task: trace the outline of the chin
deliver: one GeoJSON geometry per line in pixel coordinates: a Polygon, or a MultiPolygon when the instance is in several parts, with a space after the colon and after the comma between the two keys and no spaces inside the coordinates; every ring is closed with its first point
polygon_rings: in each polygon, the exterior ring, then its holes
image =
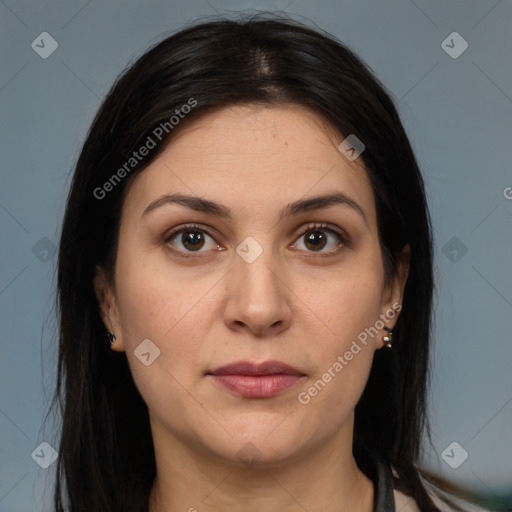
{"type": "MultiPolygon", "coordinates": [[[[289,436],[290,427],[278,433],[274,425],[273,430],[269,429],[264,431],[256,430],[239,435],[226,436],[214,446],[212,438],[208,439],[208,446],[210,450],[229,464],[234,464],[240,467],[251,467],[268,468],[281,466],[300,458],[301,453],[305,447],[304,440],[296,436],[289,436]]],[[[291,430],[298,433],[298,426],[291,430]]]]}

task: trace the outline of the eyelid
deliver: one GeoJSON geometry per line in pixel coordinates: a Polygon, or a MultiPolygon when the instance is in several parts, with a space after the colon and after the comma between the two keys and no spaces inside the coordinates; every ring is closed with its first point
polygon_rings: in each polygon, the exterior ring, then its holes
{"type": "Polygon", "coordinates": [[[208,231],[212,228],[208,227],[202,226],[198,224],[190,223],[192,224],[186,224],[178,226],[165,234],[164,237],[164,242],[168,242],[173,236],[182,231],[188,230],[192,231],[195,230],[204,232],[213,239],[215,237],[208,231]]]}
{"type": "Polygon", "coordinates": [[[333,232],[338,235],[342,239],[348,239],[349,238],[347,233],[336,226],[332,224],[328,223],[317,222],[313,222],[303,227],[297,236],[301,236],[307,232],[316,229],[323,229],[333,232]]]}

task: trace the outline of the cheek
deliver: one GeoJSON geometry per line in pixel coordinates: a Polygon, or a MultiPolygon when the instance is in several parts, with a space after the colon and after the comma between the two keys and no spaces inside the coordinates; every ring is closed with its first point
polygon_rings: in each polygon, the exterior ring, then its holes
{"type": "Polygon", "coordinates": [[[322,321],[313,320],[325,334],[319,335],[316,343],[308,347],[311,357],[315,362],[315,371],[302,390],[304,394],[299,402],[304,405],[311,404],[313,408],[328,409],[330,417],[337,416],[339,421],[354,408],[364,389],[370,372],[377,338],[380,334],[374,328],[379,317],[381,305],[382,275],[379,271],[380,266],[376,266],[374,271],[367,269],[363,272],[348,272],[326,281],[321,292],[309,293],[308,303],[322,321]]]}
{"type": "Polygon", "coordinates": [[[143,253],[137,254],[132,251],[130,258],[120,256],[117,261],[116,278],[119,311],[123,329],[126,327],[128,344],[136,343],[139,339],[152,338],[161,342],[171,342],[175,338],[174,333],[181,328],[182,323],[190,323],[189,319],[197,314],[196,310],[204,307],[206,291],[213,286],[218,279],[206,274],[198,278],[190,274],[177,271],[165,262],[165,258],[149,256],[143,253]]]}
{"type": "Polygon", "coordinates": [[[156,395],[179,398],[180,392],[192,382],[204,369],[201,365],[204,350],[203,341],[214,317],[213,307],[207,290],[215,291],[215,285],[219,280],[219,276],[207,275],[196,277],[174,271],[170,272],[169,267],[156,258],[152,259],[142,254],[133,258],[134,251],[126,250],[120,251],[116,267],[116,285],[118,300],[118,306],[126,353],[136,385],[148,404],[159,399],[156,395]],[[145,366],[136,355],[142,342],[149,339],[157,348],[160,354],[149,366],[145,366]],[[130,259],[122,255],[131,254],[130,259]]]}
{"type": "MultiPolygon", "coordinates": [[[[200,350],[198,325],[190,321],[202,305],[197,303],[200,295],[188,287],[187,293],[179,293],[162,278],[161,274],[156,276],[142,270],[135,272],[126,272],[119,282],[118,293],[120,298],[118,303],[126,354],[134,382],[150,411],[158,411],[158,415],[165,415],[165,411],[190,409],[190,396],[186,391],[190,386],[191,381],[199,370],[198,357],[200,350]],[[150,340],[149,348],[151,364],[146,365],[140,355],[147,352],[138,349],[150,340]],[[152,351],[158,354],[154,359],[152,351]]],[[[120,274],[124,268],[120,265],[120,274]]]]}
{"type": "Polygon", "coordinates": [[[335,350],[342,350],[353,340],[373,326],[378,319],[381,309],[383,275],[377,271],[366,270],[362,272],[357,271],[344,273],[325,281],[321,289],[316,288],[314,293],[309,292],[308,303],[322,321],[330,338],[337,341],[328,344],[335,350]]]}

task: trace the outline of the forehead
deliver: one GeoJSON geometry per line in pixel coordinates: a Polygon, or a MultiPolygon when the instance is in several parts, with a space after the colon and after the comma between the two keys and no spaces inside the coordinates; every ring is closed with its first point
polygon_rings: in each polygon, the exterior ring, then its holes
{"type": "Polygon", "coordinates": [[[371,220],[375,215],[374,198],[372,187],[361,159],[350,161],[338,150],[338,145],[344,138],[308,109],[297,105],[268,106],[248,105],[236,105],[207,113],[185,125],[170,142],[164,151],[142,172],[135,178],[126,197],[125,206],[130,212],[140,214],[149,203],[162,194],[177,193],[205,197],[229,206],[232,210],[248,217],[280,211],[284,205],[305,197],[335,192],[341,192],[351,197],[362,206],[371,220]]]}

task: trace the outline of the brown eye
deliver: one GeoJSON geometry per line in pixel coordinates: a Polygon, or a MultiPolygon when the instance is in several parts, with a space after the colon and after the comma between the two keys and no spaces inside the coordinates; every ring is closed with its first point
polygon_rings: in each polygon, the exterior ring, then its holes
{"type": "Polygon", "coordinates": [[[327,243],[327,238],[325,234],[321,231],[316,230],[309,233],[305,238],[305,244],[307,248],[315,251],[323,249],[327,243]]]}
{"type": "Polygon", "coordinates": [[[202,250],[205,246],[207,250],[208,241],[211,240],[209,249],[214,249],[219,247],[211,236],[203,229],[195,225],[191,225],[189,226],[184,226],[171,232],[166,238],[165,242],[170,245],[179,253],[183,253],[183,255],[188,255],[185,253],[192,253],[197,252],[203,253],[207,251],[202,250]]]}
{"type": "Polygon", "coordinates": [[[203,233],[199,231],[191,231],[187,230],[182,232],[181,237],[181,244],[189,250],[197,250],[201,249],[204,245],[204,241],[205,241],[203,233]]]}
{"type": "Polygon", "coordinates": [[[328,255],[337,253],[342,248],[349,245],[349,241],[348,237],[325,224],[314,224],[307,227],[300,235],[298,240],[303,242],[305,249],[300,248],[300,244],[296,243],[293,247],[311,253],[317,253],[323,255],[328,255]],[[322,250],[330,244],[330,249],[324,251],[322,250]]]}

